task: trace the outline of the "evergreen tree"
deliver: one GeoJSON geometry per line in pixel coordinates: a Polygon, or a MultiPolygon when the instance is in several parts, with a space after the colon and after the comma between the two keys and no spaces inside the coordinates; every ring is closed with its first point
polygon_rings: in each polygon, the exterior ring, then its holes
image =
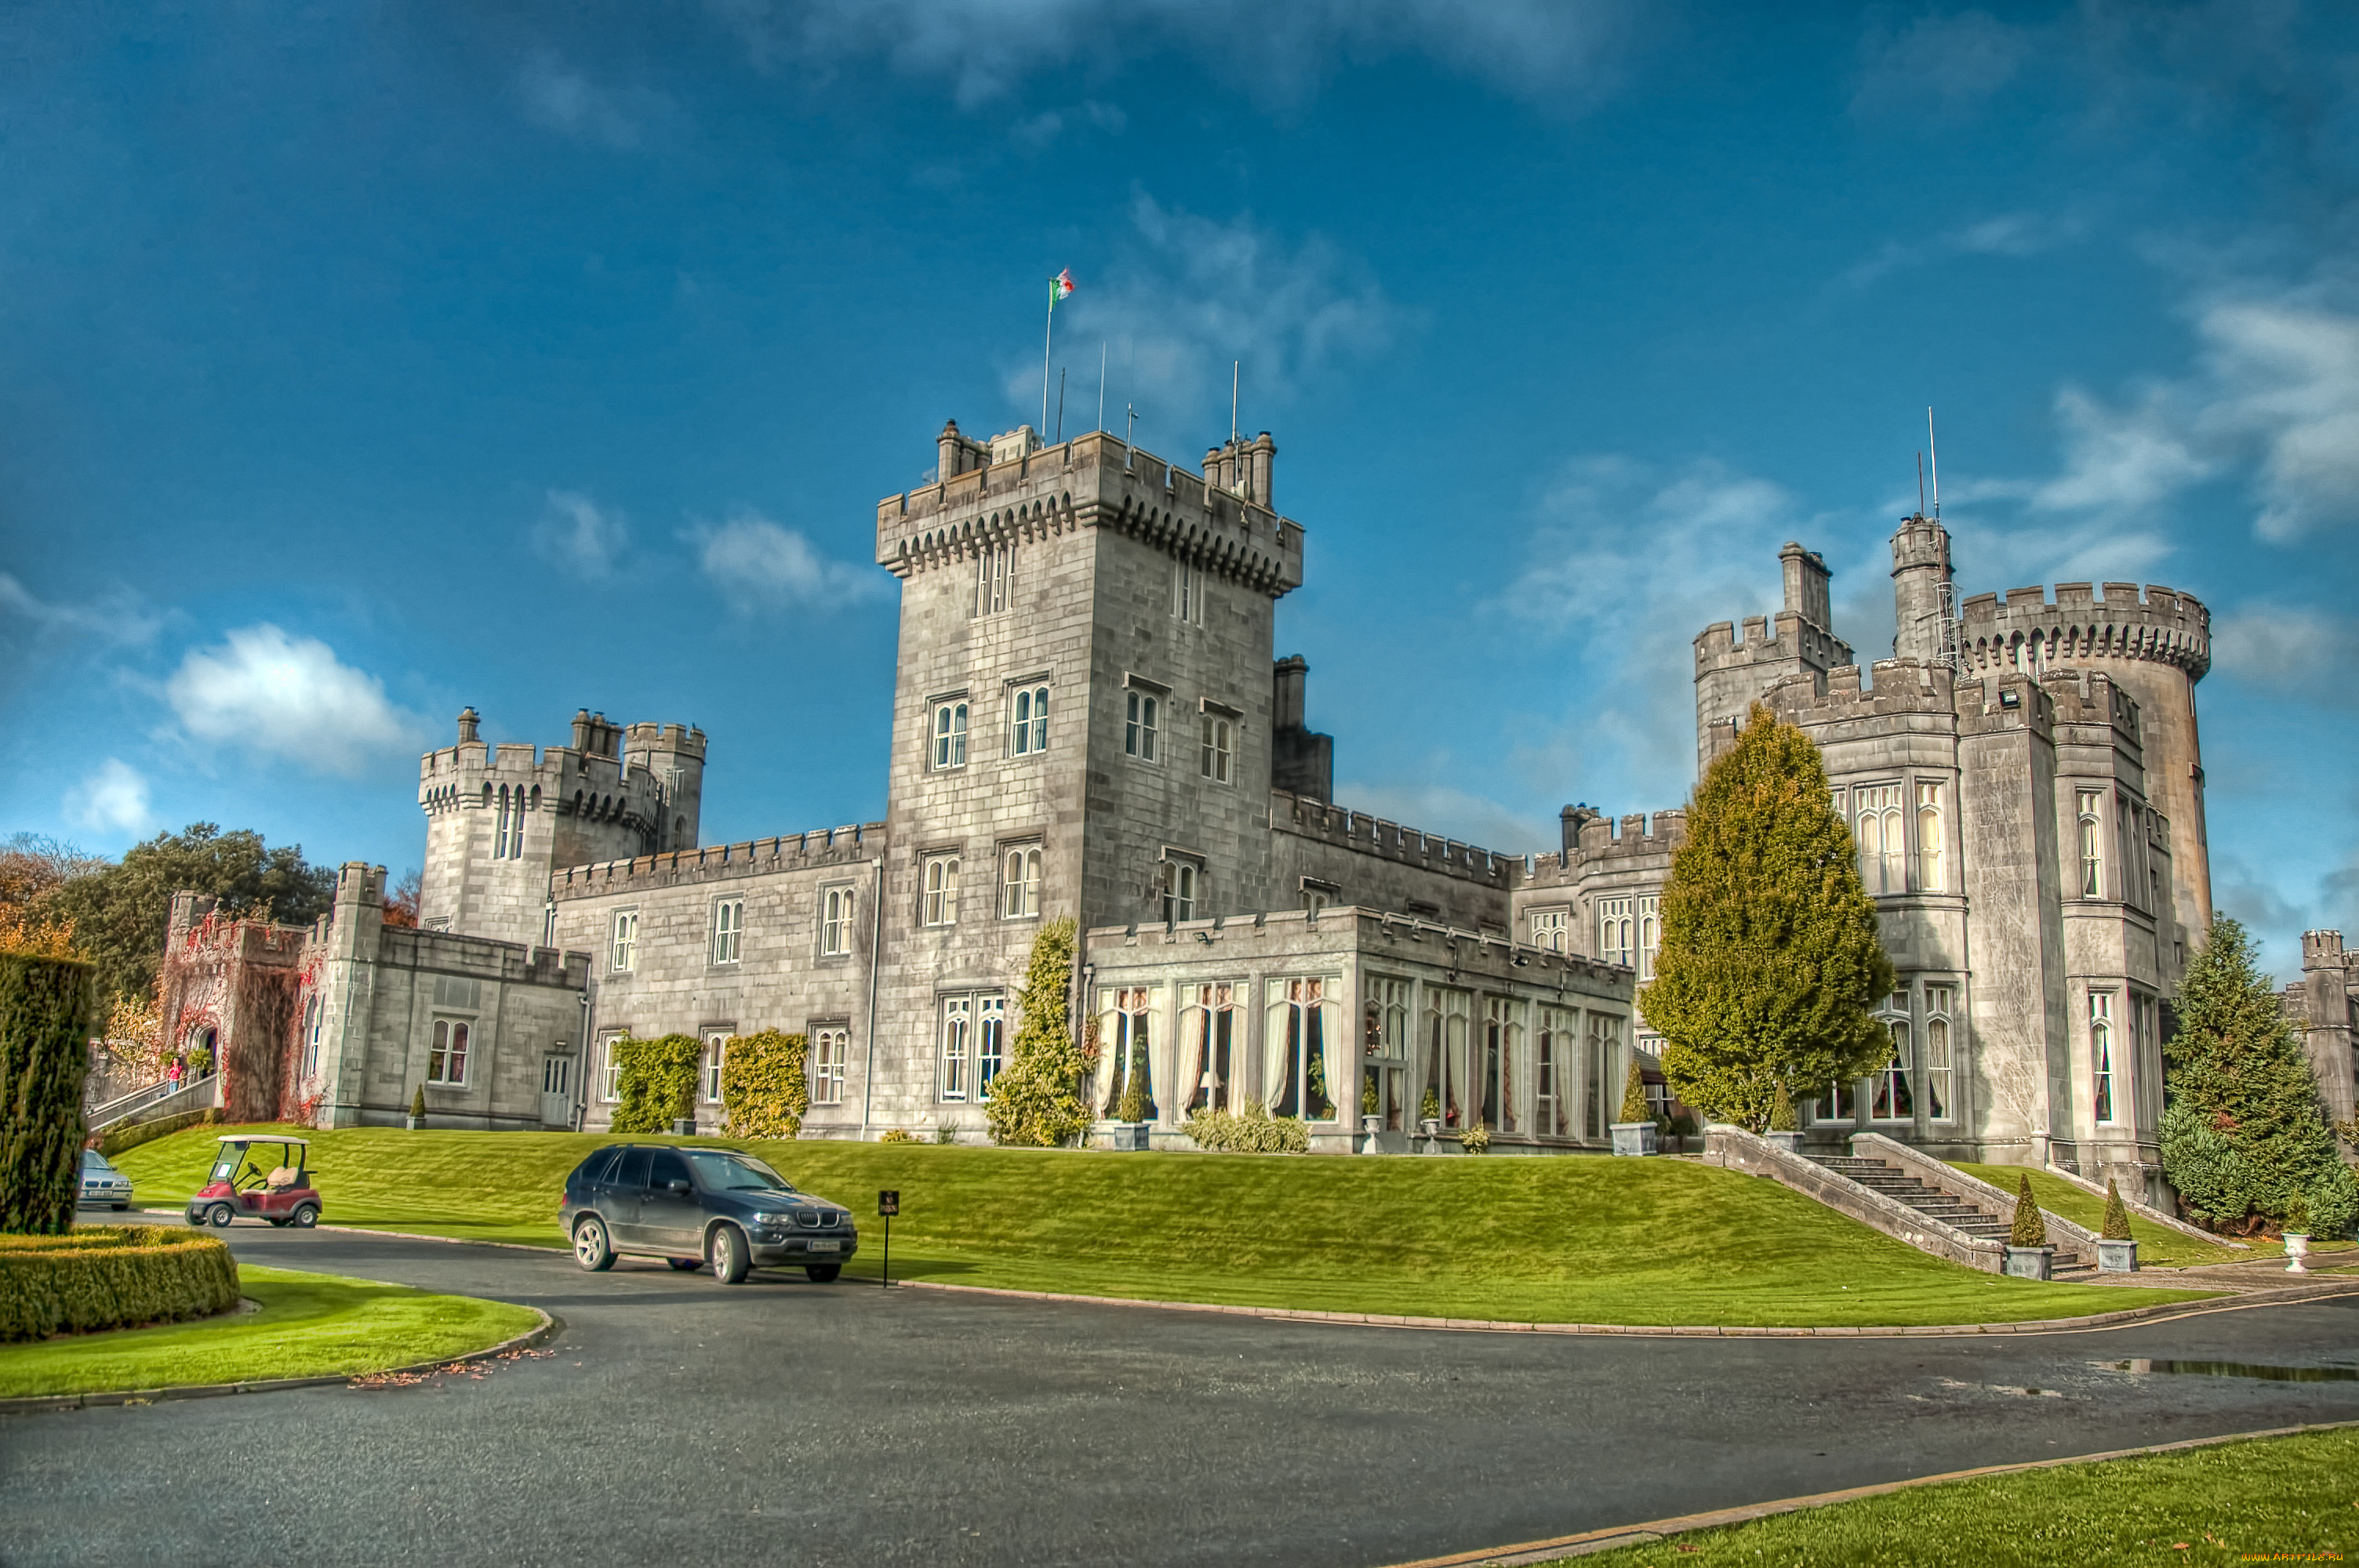
{"type": "Polygon", "coordinates": [[[2341,1158],[2299,1036],[2282,1011],[2269,978],[2256,973],[2253,946],[2238,921],[2220,915],[2189,964],[2181,983],[2177,1032],[2163,1048],[2170,1065],[2161,1143],[2164,1173],[2189,1208],[2220,1229],[2249,1233],[2305,1206],[2317,1235],[2346,1236],[2359,1218],[2359,1184],[2341,1158]]]}
{"type": "Polygon", "coordinates": [[[2009,1245],[2028,1248],[2047,1246],[2049,1242],[2043,1212],[2038,1206],[2028,1180],[2028,1173],[2021,1173],[2010,1230],[2009,1245]]]}
{"type": "Polygon", "coordinates": [[[1821,758],[1810,738],[1756,703],[1734,747],[1712,762],[1698,787],[1661,900],[1662,933],[1654,981],[1639,999],[1647,1021],[1665,1040],[1661,1065],[1674,1094],[1712,1119],[1761,1130],[1769,1123],[1779,1085],[1813,1087],[1861,1076],[1888,1058],[1890,1038],[1870,1010],[1894,985],[1893,969],[1880,945],[1875,907],[1862,887],[1851,831],[1832,806],[1821,758]]]}
{"type": "Polygon", "coordinates": [[[986,1112],[994,1137],[1002,1143],[1054,1148],[1088,1127],[1089,1116],[1077,1089],[1085,1065],[1072,1032],[1068,1000],[1077,939],[1076,922],[1068,917],[1046,924],[1035,938],[1018,1002],[1018,1022],[1005,1067],[991,1080],[986,1112]]]}

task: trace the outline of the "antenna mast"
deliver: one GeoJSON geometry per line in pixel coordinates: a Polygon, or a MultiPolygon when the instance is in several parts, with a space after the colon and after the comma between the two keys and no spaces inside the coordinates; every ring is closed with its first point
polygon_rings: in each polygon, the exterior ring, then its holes
{"type": "Polygon", "coordinates": [[[1938,451],[1934,435],[1933,409],[1928,406],[1929,452],[1930,459],[1933,506],[1933,518],[1938,521],[1940,514],[1938,478],[1938,451]]]}
{"type": "Polygon", "coordinates": [[[1241,371],[1241,360],[1233,362],[1232,416],[1231,441],[1234,442],[1238,436],[1238,422],[1237,418],[1239,378],[1241,371]]]}

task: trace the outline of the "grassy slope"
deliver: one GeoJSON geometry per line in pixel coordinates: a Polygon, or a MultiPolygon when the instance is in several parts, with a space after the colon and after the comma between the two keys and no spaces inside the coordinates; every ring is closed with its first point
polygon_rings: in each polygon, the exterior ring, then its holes
{"type": "MultiPolygon", "coordinates": [[[[2098,1232],[2102,1227],[2104,1200],[2051,1173],[2019,1166],[1951,1162],[1957,1169],[2013,1194],[2021,1176],[2028,1172],[2037,1201],[2044,1209],[2098,1232]]],[[[2141,1267],[2180,1267],[2246,1260],[2274,1249],[2266,1246],[2254,1251],[2208,1245],[2132,1215],[2130,1230],[2138,1243],[2141,1267]]]]}
{"type": "Polygon", "coordinates": [[[431,1294],[398,1285],[247,1265],[240,1270],[242,1289],[262,1310],[185,1324],[77,1336],[0,1347],[0,1398],[103,1391],[373,1371],[462,1355],[527,1332],[538,1320],[531,1309],[468,1297],[431,1294]]]}
{"type": "MultiPolygon", "coordinates": [[[[1115,1296],[1504,1320],[1732,1325],[1922,1325],[2060,1316],[2183,1298],[2175,1294],[2011,1281],[1949,1265],[1852,1223],[1775,1184],[1680,1161],[1589,1158],[1371,1159],[1093,1153],[809,1141],[749,1145],[799,1184],[871,1216],[876,1189],[898,1188],[904,1209],[893,1230],[896,1276],[1115,1296]]],[[[331,1223],[559,1246],[555,1217],[564,1174],[604,1137],[366,1130],[314,1134],[313,1168],[331,1223]]],[[[216,1130],[204,1128],[142,1146],[121,1160],[147,1202],[178,1200],[201,1178],[216,1130]]],[[[875,1272],[882,1222],[864,1217],[857,1272],[875,1272]]]]}
{"type": "Polygon", "coordinates": [[[2359,1432],[2342,1430],[1946,1484],[1818,1509],[1573,1560],[1586,1568],[1774,1563],[1798,1568],[1876,1567],[1904,1562],[1915,1568],[2081,1568],[2091,1563],[2231,1563],[2267,1553],[2341,1552],[2359,1544],[2359,1432]]]}

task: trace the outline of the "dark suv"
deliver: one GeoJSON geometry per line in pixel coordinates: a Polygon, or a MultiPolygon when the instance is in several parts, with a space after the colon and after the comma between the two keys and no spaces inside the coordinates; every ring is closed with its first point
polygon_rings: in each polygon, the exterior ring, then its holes
{"type": "Polygon", "coordinates": [[[614,1144],[592,1152],[568,1176],[560,1214],[580,1265],[592,1271],[608,1269],[618,1252],[664,1257],[676,1270],[691,1270],[709,1260],[714,1278],[725,1284],[739,1283],[754,1265],[800,1265],[813,1282],[832,1282],[857,1249],[857,1233],[849,1210],[799,1190],[757,1158],[725,1149],[614,1144]]]}

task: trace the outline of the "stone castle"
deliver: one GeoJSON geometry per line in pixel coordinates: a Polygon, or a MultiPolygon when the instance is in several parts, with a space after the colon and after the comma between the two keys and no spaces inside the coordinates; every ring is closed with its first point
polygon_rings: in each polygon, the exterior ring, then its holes
{"type": "MultiPolygon", "coordinates": [[[[419,1085],[439,1125],[601,1127],[614,1105],[614,1039],[685,1032],[708,1042],[704,1119],[718,1122],[719,1064],[731,1035],[775,1027],[810,1037],[810,1137],[870,1138],[893,1128],[976,1141],[1012,1026],[1013,992],[1042,921],[1070,915],[1082,928],[1075,991],[1105,1047],[1088,1092],[1106,1136],[1128,1063],[1145,1061],[1154,1142],[1183,1145],[1189,1111],[1256,1105],[1308,1120],[1317,1151],[1405,1151],[1424,1121],[1489,1127],[1501,1152],[1602,1148],[1633,1059],[1659,1085],[1635,990],[1650,977],[1678,810],[1612,819],[1576,806],[1546,852],[1496,853],[1359,813],[1332,800],[1332,741],[1307,728],[1304,661],[1274,657],[1276,602],[1304,579],[1305,527],[1275,509],[1270,436],[1215,447],[1192,472],[1098,432],[1045,448],[1027,427],[984,442],[942,430],[933,481],[878,504],[875,558],[900,581],[900,632],[885,819],[718,846],[699,840],[703,733],[578,713],[569,745],[488,744],[471,708],[419,768],[428,842],[419,930],[384,928],[382,869],[345,866],[333,912],[313,930],[299,1071],[331,1125],[397,1120],[419,1085]]],[[[1725,747],[1758,699],[1821,745],[1900,979],[1882,1007],[1894,1044],[1886,1066],[1807,1106],[1806,1140],[1828,1146],[1869,1129],[1952,1156],[2061,1165],[2159,1197],[2160,1042],[2184,957],[2211,913],[2194,688],[2210,662],[2205,607],[2169,589],[2068,584],[1956,600],[1941,524],[1913,515],[1894,535],[1895,655],[1863,668],[1832,629],[1826,565],[1797,544],[1783,550],[1784,607],[1773,616],[1707,627],[1694,643],[1699,765],[1725,747]]]]}

